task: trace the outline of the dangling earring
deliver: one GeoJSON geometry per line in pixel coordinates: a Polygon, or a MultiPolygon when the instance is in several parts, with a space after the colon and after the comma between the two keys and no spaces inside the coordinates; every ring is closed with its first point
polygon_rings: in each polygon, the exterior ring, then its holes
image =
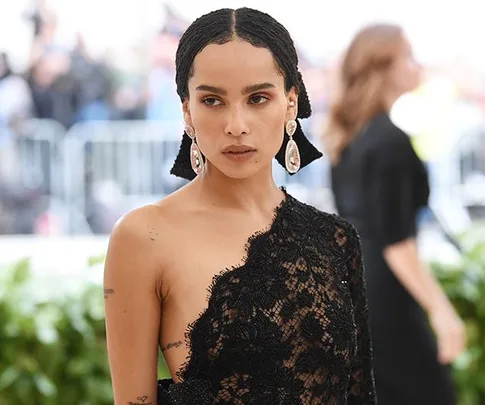
{"type": "Polygon", "coordinates": [[[294,120],[289,120],[286,124],[286,131],[289,137],[289,140],[286,146],[285,157],[285,166],[287,171],[292,174],[296,173],[300,168],[301,163],[300,154],[298,147],[296,143],[292,137],[295,132],[297,128],[297,122],[294,120]]]}
{"type": "Polygon", "coordinates": [[[196,136],[195,131],[191,126],[186,124],[185,127],[185,131],[192,141],[190,148],[190,160],[192,169],[198,176],[204,172],[204,162],[202,154],[195,140],[196,136]]]}

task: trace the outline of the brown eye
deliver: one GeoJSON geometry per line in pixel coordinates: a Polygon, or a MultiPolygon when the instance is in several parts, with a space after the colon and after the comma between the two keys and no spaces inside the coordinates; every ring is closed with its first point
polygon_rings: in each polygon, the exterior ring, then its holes
{"type": "Polygon", "coordinates": [[[216,99],[218,98],[210,97],[208,97],[202,100],[202,101],[205,105],[210,106],[216,106],[221,104],[220,100],[216,99]]]}
{"type": "Polygon", "coordinates": [[[254,95],[250,97],[250,103],[253,104],[262,104],[268,101],[268,97],[267,97],[263,95],[254,95]]]}

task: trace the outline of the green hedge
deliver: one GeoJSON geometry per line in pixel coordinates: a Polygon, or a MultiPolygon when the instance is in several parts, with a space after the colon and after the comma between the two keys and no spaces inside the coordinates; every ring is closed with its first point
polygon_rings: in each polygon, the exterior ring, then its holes
{"type": "Polygon", "coordinates": [[[467,351],[454,363],[454,375],[458,390],[461,405],[485,405],[485,238],[483,234],[475,233],[463,238],[464,252],[459,261],[453,264],[431,263],[431,266],[454,305],[466,324],[468,341],[467,351]]]}
{"type": "MultiPolygon", "coordinates": [[[[113,401],[105,343],[104,314],[104,300],[101,286],[86,281],[81,290],[54,298],[33,293],[38,285],[31,277],[28,260],[24,260],[9,268],[0,270],[0,405],[112,405],[113,401]]],[[[460,405],[485,405],[485,242],[468,242],[465,255],[459,262],[452,265],[432,263],[432,267],[466,323],[470,338],[468,351],[454,364],[455,378],[461,398],[460,405]]],[[[169,376],[164,364],[160,361],[160,377],[169,376]]]]}
{"type": "MultiPolygon", "coordinates": [[[[87,282],[80,291],[59,297],[46,299],[36,292],[37,280],[33,280],[30,273],[28,260],[24,260],[10,268],[0,269],[0,405],[113,405],[113,400],[105,342],[104,307],[103,287],[87,282]]],[[[162,378],[169,375],[162,360],[159,371],[162,378]]]]}

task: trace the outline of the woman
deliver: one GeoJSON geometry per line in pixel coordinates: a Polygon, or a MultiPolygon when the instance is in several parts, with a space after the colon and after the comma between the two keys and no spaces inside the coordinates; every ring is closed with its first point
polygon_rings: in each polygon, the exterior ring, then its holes
{"type": "Polygon", "coordinates": [[[419,209],[427,205],[429,190],[426,171],[413,149],[409,137],[390,120],[389,113],[395,101],[402,95],[418,87],[421,69],[414,58],[408,41],[400,28],[393,25],[372,25],[361,30],[352,41],[342,62],[339,95],[330,112],[329,128],[325,140],[332,163],[332,185],[338,212],[358,229],[362,242],[367,281],[371,331],[375,357],[375,369],[377,394],[381,405],[440,405],[455,404],[453,388],[447,364],[454,360],[464,347],[464,331],[462,323],[437,283],[419,259],[416,243],[416,216],[419,209]],[[437,338],[437,343],[428,324],[428,316],[437,338]]]}
{"type": "Polygon", "coordinates": [[[323,213],[298,201],[274,184],[271,168],[274,156],[291,174],[322,155],[305,138],[297,118],[309,117],[311,108],[300,73],[295,48],[287,30],[267,14],[247,8],[223,9],[202,16],[189,27],[181,39],[176,56],[176,82],[187,128],[172,173],[193,181],[161,202],[129,212],[117,225],[110,239],[105,274],[107,331],[109,355],[116,404],[264,404],[375,404],[359,239],[353,227],[338,217],[323,213]],[[157,354],[159,346],[173,379],[159,382],[157,399],[157,354]]]}

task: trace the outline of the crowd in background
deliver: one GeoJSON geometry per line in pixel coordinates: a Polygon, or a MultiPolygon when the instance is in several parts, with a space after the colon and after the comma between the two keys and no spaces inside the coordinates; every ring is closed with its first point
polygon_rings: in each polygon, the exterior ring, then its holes
{"type": "MultiPolygon", "coordinates": [[[[58,21],[55,12],[47,8],[35,10],[30,17],[33,33],[29,64],[25,72],[12,72],[7,54],[2,53],[0,64],[0,77],[2,81],[0,92],[0,117],[4,125],[16,119],[34,117],[44,119],[53,119],[61,123],[65,128],[69,128],[79,121],[94,120],[128,120],[132,119],[165,120],[181,119],[180,101],[175,90],[174,76],[176,44],[188,23],[168,9],[166,22],[149,42],[130,49],[117,50],[109,49],[101,54],[95,54],[86,46],[82,33],[78,33],[74,45],[63,43],[57,35],[58,21]]],[[[315,111],[325,111],[327,89],[326,67],[312,66],[301,53],[300,66],[311,94],[315,111]]]]}
{"type": "Polygon", "coordinates": [[[160,119],[175,113],[176,107],[173,80],[173,59],[179,33],[169,31],[172,26],[161,29],[159,33],[145,49],[132,49],[131,54],[117,55],[108,50],[102,55],[92,55],[85,45],[82,34],[78,33],[74,46],[59,41],[57,33],[58,21],[55,13],[48,9],[39,9],[31,17],[33,36],[28,69],[20,74],[11,71],[7,54],[3,53],[0,66],[2,82],[0,94],[1,117],[4,123],[20,118],[34,117],[44,119],[52,119],[61,123],[64,127],[69,128],[77,122],[86,120],[143,119],[160,119]]]}
{"type": "MultiPolygon", "coordinates": [[[[39,196],[47,194],[45,187],[33,187],[20,180],[18,174],[27,163],[16,157],[16,141],[25,131],[24,124],[32,119],[51,120],[59,124],[67,131],[78,123],[93,121],[140,121],[180,122],[182,118],[180,100],[176,93],[174,77],[176,47],[179,39],[189,23],[167,7],[165,23],[148,41],[126,49],[108,49],[101,53],[91,52],[84,40],[82,33],[77,34],[75,43],[68,44],[59,39],[58,31],[59,23],[57,14],[39,1],[38,6],[27,16],[26,23],[30,25],[32,32],[32,40],[28,65],[24,71],[17,71],[12,68],[7,52],[0,55],[0,233],[39,233],[39,225],[42,221],[45,203],[39,206],[39,196]]],[[[325,125],[327,111],[335,83],[335,69],[338,60],[329,60],[317,66],[309,61],[304,54],[300,53],[300,66],[313,107],[313,116],[305,123],[307,132],[313,139],[319,139],[325,125]]],[[[471,80],[471,75],[464,74],[454,66],[427,67],[427,74],[430,78],[446,74],[453,79],[453,99],[475,103],[485,115],[485,91],[479,91],[483,78],[471,80]]],[[[316,186],[314,179],[325,175],[325,170],[319,165],[295,177],[297,182],[303,182],[310,188],[316,186]]],[[[110,225],[100,228],[99,232],[108,233],[110,225]]]]}

